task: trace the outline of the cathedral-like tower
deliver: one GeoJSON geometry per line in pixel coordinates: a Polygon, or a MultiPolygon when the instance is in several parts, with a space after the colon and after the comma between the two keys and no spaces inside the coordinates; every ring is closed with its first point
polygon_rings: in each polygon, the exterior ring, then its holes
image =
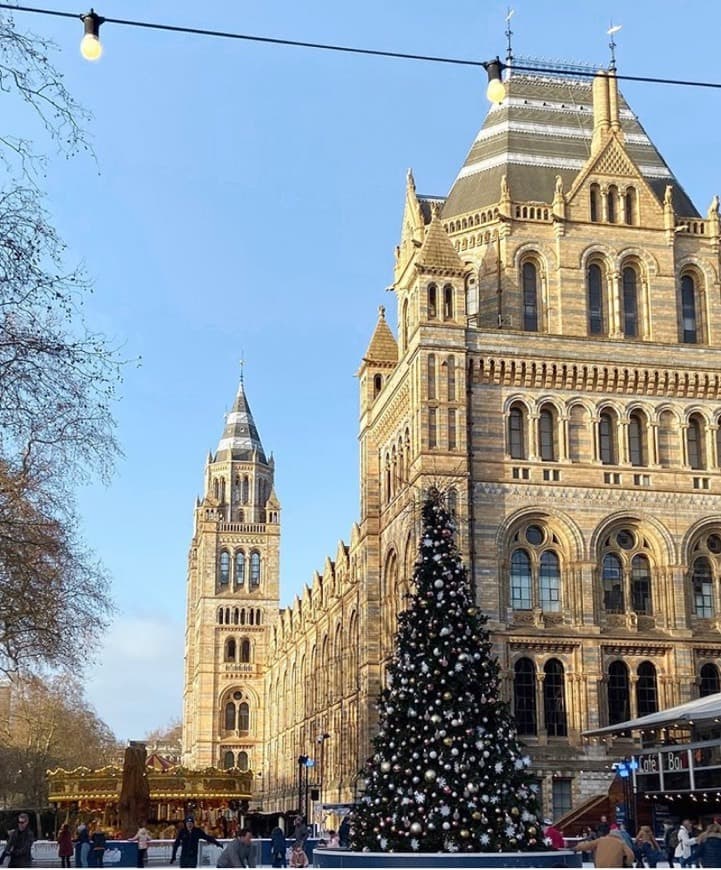
{"type": "Polygon", "coordinates": [[[280,506],[274,491],[274,459],[266,457],[245,393],[242,379],[216,452],[207,458],[203,499],[198,500],[195,511],[194,533],[189,554],[187,590],[186,645],[183,730],[184,765],[196,769],[212,766],[224,768],[259,769],[261,764],[266,702],[263,690],[269,632],[277,619],[279,602],[279,576],[280,506]]]}

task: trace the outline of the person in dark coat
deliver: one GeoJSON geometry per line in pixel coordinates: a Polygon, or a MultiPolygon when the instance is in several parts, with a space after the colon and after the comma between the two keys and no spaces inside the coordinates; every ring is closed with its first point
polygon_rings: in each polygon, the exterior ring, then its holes
{"type": "Polygon", "coordinates": [[[198,846],[201,839],[220,847],[221,843],[211,835],[207,834],[202,828],[195,827],[194,817],[190,816],[185,819],[185,825],[179,832],[173,844],[170,864],[174,864],[178,848],[181,848],[180,867],[196,867],[198,862],[198,846]]]}
{"type": "Polygon", "coordinates": [[[285,834],[279,826],[275,826],[271,833],[271,861],[273,867],[286,867],[286,852],[287,850],[285,834]]]}
{"type": "Polygon", "coordinates": [[[697,857],[704,868],[721,868],[721,824],[713,821],[698,838],[699,845],[697,853],[697,857]]]}
{"type": "Polygon", "coordinates": [[[11,856],[7,867],[30,867],[32,863],[32,847],[34,840],[34,836],[29,826],[29,816],[25,813],[20,813],[18,817],[17,828],[10,831],[5,848],[0,858],[1,865],[7,856],[11,856]]]}
{"type": "Polygon", "coordinates": [[[309,830],[303,818],[299,815],[294,818],[294,838],[296,842],[300,842],[304,846],[309,834],[309,830]]]}
{"type": "Polygon", "coordinates": [[[88,867],[89,863],[88,858],[90,850],[90,839],[87,827],[83,822],[77,827],[77,838],[75,844],[75,857],[76,867],[88,867]]]}
{"type": "Polygon", "coordinates": [[[345,815],[342,820],[338,830],[339,842],[340,847],[347,848],[350,846],[350,820],[348,815],[345,815]]]}

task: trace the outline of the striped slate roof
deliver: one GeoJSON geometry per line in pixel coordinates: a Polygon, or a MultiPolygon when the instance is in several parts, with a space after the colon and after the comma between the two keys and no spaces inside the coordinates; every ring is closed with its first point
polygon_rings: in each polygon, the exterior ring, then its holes
{"type": "Polygon", "coordinates": [[[397,363],[398,355],[397,343],[385,319],[385,306],[380,305],[379,308],[379,314],[377,323],[372,337],[368,347],[364,355],[363,360],[370,363],[397,363]]]}
{"type": "Polygon", "coordinates": [[[229,459],[245,461],[252,461],[254,452],[257,451],[257,457],[260,462],[267,464],[266,458],[256,425],[245,394],[243,381],[241,377],[238,389],[232,409],[226,416],[225,427],[217,449],[215,460],[229,459]]]}
{"type": "MultiPolygon", "coordinates": [[[[502,103],[491,108],[445,201],[442,214],[445,219],[491,205],[499,201],[502,175],[506,175],[511,197],[516,202],[553,202],[556,175],[561,176],[566,191],[590,157],[593,126],[592,81],[552,76],[515,74],[506,82],[507,96],[502,103]]],[[[621,125],[625,135],[625,148],[662,204],[666,186],[673,185],[673,206],[679,216],[698,217],[698,212],[633,113],[623,97],[619,93],[619,109],[621,125]]]]}

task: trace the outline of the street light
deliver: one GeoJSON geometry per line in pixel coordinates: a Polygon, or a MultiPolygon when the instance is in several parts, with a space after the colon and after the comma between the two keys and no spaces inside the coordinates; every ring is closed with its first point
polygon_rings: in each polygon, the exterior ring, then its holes
{"type": "Polygon", "coordinates": [[[86,60],[93,61],[99,60],[102,54],[102,45],[99,39],[99,30],[101,25],[105,19],[95,13],[94,9],[91,8],[89,12],[81,16],[84,26],[84,35],[80,43],[80,50],[82,55],[86,60]]]}
{"type": "Polygon", "coordinates": [[[324,763],[324,751],[325,741],[331,737],[330,733],[324,732],[317,737],[315,741],[319,744],[320,760],[318,782],[318,802],[322,812],[323,791],[325,770],[324,763]]]}
{"type": "Polygon", "coordinates": [[[636,802],[636,771],[638,768],[638,761],[634,756],[623,760],[615,765],[617,771],[622,780],[625,807],[626,827],[632,837],[636,829],[636,817],[637,813],[636,802]]]}

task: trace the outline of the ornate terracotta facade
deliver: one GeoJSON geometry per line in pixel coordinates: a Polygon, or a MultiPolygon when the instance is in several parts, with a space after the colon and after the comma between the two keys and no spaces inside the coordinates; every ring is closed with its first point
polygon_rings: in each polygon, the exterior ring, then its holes
{"type": "MultiPolygon", "coordinates": [[[[491,626],[517,720],[535,762],[546,812],[556,814],[609,786],[609,764],[625,751],[585,740],[581,732],[718,690],[721,658],[721,313],[718,198],[700,215],[617,90],[615,77],[601,73],[592,82],[549,76],[513,76],[504,102],[490,111],[447,198],[421,197],[409,173],[394,279],[399,337],[393,335],[382,310],[360,369],[360,517],[349,538],[289,609],[278,612],[277,501],[256,503],[257,529],[233,526],[232,477],[246,460],[211,456],[205,498],[198,507],[189,570],[185,729],[186,765],[223,764],[223,752],[245,750],[262,773],[265,807],[289,810],[298,804],[298,755],[314,755],[324,802],[352,802],[374,725],[374,709],[415,558],[419,499],[430,485],[440,486],[457,518],[458,541],[491,626]],[[252,547],[261,553],[268,566],[257,590],[220,583],[221,553],[252,547]],[[253,699],[246,735],[221,727],[224,707],[233,690],[253,699]],[[230,635],[253,642],[253,672],[227,672],[224,643],[230,635]],[[260,606],[262,625],[240,626],[233,613],[260,606]],[[225,478],[225,501],[211,491],[216,475],[225,478]]],[[[269,473],[257,455],[247,473],[269,473]]]]}

